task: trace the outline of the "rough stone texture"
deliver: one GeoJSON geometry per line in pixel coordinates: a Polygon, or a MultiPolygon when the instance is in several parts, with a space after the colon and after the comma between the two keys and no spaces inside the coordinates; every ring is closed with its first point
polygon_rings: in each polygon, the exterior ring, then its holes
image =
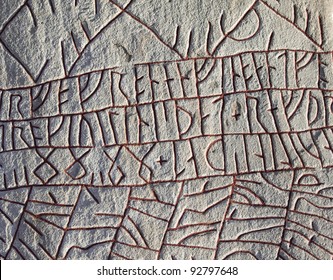
{"type": "Polygon", "coordinates": [[[333,1],[287,0],[172,0],[168,1],[138,0],[1,0],[0,8],[0,259],[333,259],[333,115],[332,23],[333,1]]]}

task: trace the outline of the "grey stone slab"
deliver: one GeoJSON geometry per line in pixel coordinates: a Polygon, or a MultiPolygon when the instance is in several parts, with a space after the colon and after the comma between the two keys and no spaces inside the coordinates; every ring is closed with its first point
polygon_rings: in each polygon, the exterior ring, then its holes
{"type": "Polygon", "coordinates": [[[156,1],[120,0],[6,0],[0,2],[0,259],[333,259],[333,109],[332,31],[333,0],[285,0],[183,0],[156,1]]]}

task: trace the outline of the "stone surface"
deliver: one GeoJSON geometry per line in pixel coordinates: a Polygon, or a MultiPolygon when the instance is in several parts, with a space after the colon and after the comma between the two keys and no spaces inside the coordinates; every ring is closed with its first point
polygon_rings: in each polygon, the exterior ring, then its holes
{"type": "Polygon", "coordinates": [[[3,0],[0,4],[0,259],[333,259],[333,109],[332,28],[333,1],[287,0],[171,0],[167,1],[140,0],[3,0]]]}

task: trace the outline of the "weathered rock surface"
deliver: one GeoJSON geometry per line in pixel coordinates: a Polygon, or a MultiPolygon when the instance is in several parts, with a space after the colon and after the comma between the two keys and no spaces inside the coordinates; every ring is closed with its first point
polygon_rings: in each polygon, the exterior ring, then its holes
{"type": "Polygon", "coordinates": [[[332,28],[333,1],[287,0],[196,0],[143,1],[135,0],[4,0],[0,5],[0,259],[333,259],[333,47],[332,28]]]}

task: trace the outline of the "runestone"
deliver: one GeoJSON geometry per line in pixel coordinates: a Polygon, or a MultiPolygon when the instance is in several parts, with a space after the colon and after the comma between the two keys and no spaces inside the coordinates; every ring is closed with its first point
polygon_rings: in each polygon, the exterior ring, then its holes
{"type": "Polygon", "coordinates": [[[111,259],[201,259],[206,260],[221,259],[333,259],[333,0],[58,0],[1,0],[0,5],[0,259],[111,259]]]}

